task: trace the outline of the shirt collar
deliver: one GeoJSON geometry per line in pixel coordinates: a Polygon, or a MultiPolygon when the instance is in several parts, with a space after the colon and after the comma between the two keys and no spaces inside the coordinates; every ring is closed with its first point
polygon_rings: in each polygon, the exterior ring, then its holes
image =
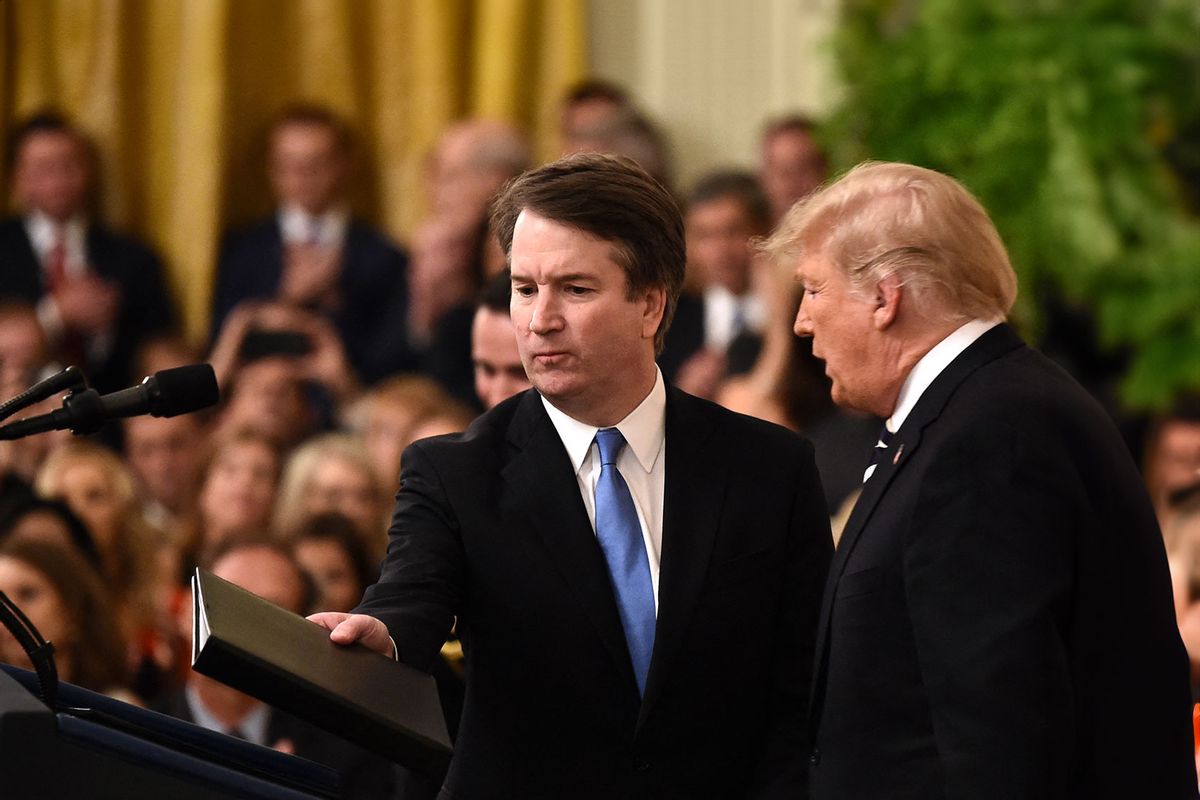
{"type": "MultiPolygon", "coordinates": [[[[266,746],[267,744],[270,709],[266,704],[259,703],[235,725],[247,741],[266,746]]],[[[231,729],[212,714],[204,704],[195,688],[189,685],[185,687],[185,696],[195,724],[210,730],[229,733],[231,729]]]]}
{"type": "Polygon", "coordinates": [[[64,244],[68,249],[82,246],[86,227],[84,220],[79,216],[72,217],[65,224],[58,222],[40,210],[34,209],[26,217],[26,229],[34,249],[39,256],[43,256],[57,244],[60,234],[64,239],[64,244]]]}
{"type": "Polygon", "coordinates": [[[282,238],[285,243],[304,243],[312,240],[314,230],[317,243],[328,246],[340,244],[343,240],[348,222],[348,212],[343,208],[334,208],[315,216],[297,206],[288,205],[281,208],[278,217],[282,238]]]}
{"type": "Polygon", "coordinates": [[[936,345],[920,359],[910,372],[901,388],[893,415],[885,422],[887,430],[894,433],[902,426],[924,392],[947,366],[982,335],[1002,321],[998,319],[988,321],[976,319],[962,325],[936,345]]]}
{"type": "MultiPolygon", "coordinates": [[[[666,391],[661,371],[656,368],[656,379],[651,391],[634,410],[615,426],[620,431],[642,467],[648,473],[652,471],[660,453],[665,436],[666,391]]],[[[564,445],[576,474],[581,470],[587,458],[598,428],[576,420],[555,407],[543,396],[542,402],[564,445]]]]}

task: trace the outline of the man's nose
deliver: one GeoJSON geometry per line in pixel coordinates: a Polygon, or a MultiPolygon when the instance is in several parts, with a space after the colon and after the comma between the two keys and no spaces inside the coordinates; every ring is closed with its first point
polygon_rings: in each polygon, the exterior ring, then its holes
{"type": "Polygon", "coordinates": [[[794,332],[797,336],[804,337],[812,336],[813,332],[812,320],[807,311],[807,300],[803,298],[798,309],[793,329],[794,332]]]}
{"type": "Polygon", "coordinates": [[[551,291],[539,291],[534,301],[529,326],[530,331],[536,334],[542,334],[551,332],[561,327],[562,321],[561,313],[558,304],[551,291]]]}

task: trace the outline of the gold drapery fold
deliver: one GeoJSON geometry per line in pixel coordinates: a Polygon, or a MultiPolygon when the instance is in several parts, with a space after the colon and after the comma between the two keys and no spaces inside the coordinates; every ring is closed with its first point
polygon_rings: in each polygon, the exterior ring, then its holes
{"type": "Polygon", "coordinates": [[[101,212],[111,224],[145,238],[163,254],[189,337],[199,343],[206,334],[211,275],[223,229],[268,213],[270,206],[263,161],[267,125],[284,106],[299,101],[326,104],[347,118],[356,132],[358,163],[351,199],[356,210],[401,241],[424,210],[421,181],[424,160],[441,130],[456,119],[477,115],[505,119],[527,128],[541,157],[553,155],[557,102],[566,86],[583,76],[586,62],[584,0],[0,0],[0,119],[6,133],[16,121],[34,111],[52,106],[70,115],[95,142],[100,159],[101,212]]]}

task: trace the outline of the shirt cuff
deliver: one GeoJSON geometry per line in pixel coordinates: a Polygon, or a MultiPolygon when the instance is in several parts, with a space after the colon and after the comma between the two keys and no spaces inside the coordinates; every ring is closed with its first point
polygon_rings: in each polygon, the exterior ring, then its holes
{"type": "Polygon", "coordinates": [[[389,640],[391,641],[393,648],[393,660],[399,662],[398,652],[398,648],[393,638],[389,635],[389,640]]]}

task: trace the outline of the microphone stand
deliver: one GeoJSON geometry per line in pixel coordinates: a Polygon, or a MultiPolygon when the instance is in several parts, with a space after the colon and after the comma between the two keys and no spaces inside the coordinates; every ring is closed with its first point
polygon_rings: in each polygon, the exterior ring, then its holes
{"type": "Polygon", "coordinates": [[[67,390],[72,397],[86,386],[86,379],[83,373],[78,367],[71,366],[36,383],[16,396],[0,405],[0,422],[16,413],[47,398],[60,391],[67,390]]]}

